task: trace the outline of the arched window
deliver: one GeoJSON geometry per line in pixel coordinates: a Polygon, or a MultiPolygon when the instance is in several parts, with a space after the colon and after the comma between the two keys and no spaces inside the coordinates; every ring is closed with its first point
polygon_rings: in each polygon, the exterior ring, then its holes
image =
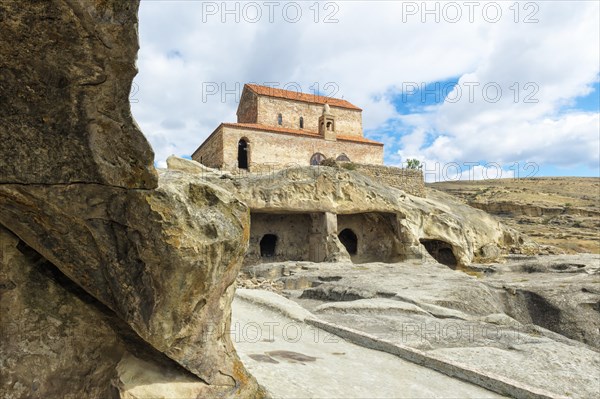
{"type": "Polygon", "coordinates": [[[328,121],[326,125],[326,129],[327,131],[331,131],[333,126],[332,122],[328,121]]]}
{"type": "Polygon", "coordinates": [[[327,158],[322,154],[320,153],[316,153],[314,154],[313,154],[310,160],[310,165],[315,166],[321,165],[320,164],[321,162],[327,158]]]}
{"type": "Polygon", "coordinates": [[[299,125],[300,129],[303,129],[304,127],[304,120],[302,116],[301,116],[299,120],[299,125]]]}
{"type": "Polygon", "coordinates": [[[355,255],[357,252],[358,242],[356,234],[352,230],[347,228],[341,231],[338,237],[340,241],[344,246],[350,255],[355,255]]]}
{"type": "Polygon", "coordinates": [[[277,118],[278,122],[278,125],[282,125],[282,115],[283,114],[279,113],[277,118]]]}
{"type": "Polygon", "coordinates": [[[346,154],[342,153],[336,159],[336,161],[345,162],[350,162],[350,160],[348,156],[346,154]]]}
{"type": "Polygon", "coordinates": [[[265,234],[260,241],[260,253],[261,257],[271,257],[275,256],[277,240],[277,236],[273,234],[265,234]]]}
{"type": "Polygon", "coordinates": [[[239,140],[238,145],[238,168],[243,169],[248,169],[248,142],[244,139],[243,138],[239,140]]]}

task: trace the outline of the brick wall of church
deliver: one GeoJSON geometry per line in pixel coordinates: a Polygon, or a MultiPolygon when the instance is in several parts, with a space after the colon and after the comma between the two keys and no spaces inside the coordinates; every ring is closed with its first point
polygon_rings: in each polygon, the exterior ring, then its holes
{"type": "Polygon", "coordinates": [[[257,123],[258,114],[258,98],[257,94],[249,90],[245,90],[240,100],[237,112],[237,123],[257,123]]]}
{"type": "Polygon", "coordinates": [[[214,168],[220,168],[223,163],[223,135],[222,133],[223,127],[219,127],[200,148],[196,150],[192,156],[192,159],[205,165],[206,166],[214,168]]]}
{"type": "Polygon", "coordinates": [[[425,197],[425,185],[422,171],[381,165],[359,164],[355,165],[356,171],[371,177],[375,180],[387,185],[398,188],[409,194],[421,197],[425,197]]]}
{"type": "Polygon", "coordinates": [[[383,146],[343,141],[327,141],[323,139],[290,134],[275,133],[230,127],[223,127],[223,167],[227,169],[235,169],[237,165],[237,151],[239,139],[245,138],[250,144],[249,161],[251,171],[268,168],[278,169],[290,165],[309,166],[312,155],[319,152],[328,157],[336,157],[343,153],[347,155],[351,161],[359,163],[378,164],[383,164],[383,146]]]}
{"type": "MultiPolygon", "coordinates": [[[[258,96],[258,117],[257,123],[272,126],[278,126],[278,113],[282,114],[282,126],[286,128],[299,129],[299,119],[301,115],[304,119],[304,130],[314,132],[318,132],[318,122],[323,110],[323,105],[317,104],[312,104],[279,98],[258,96]]],[[[362,116],[361,111],[331,106],[331,112],[335,117],[337,134],[352,136],[363,136],[362,125],[362,116]]]]}

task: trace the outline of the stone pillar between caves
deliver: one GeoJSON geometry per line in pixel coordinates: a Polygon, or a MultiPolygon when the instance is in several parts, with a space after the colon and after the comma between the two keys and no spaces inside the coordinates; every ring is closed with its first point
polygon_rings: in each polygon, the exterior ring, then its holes
{"type": "Polygon", "coordinates": [[[337,235],[337,215],[329,212],[317,213],[311,214],[312,224],[309,239],[309,259],[313,262],[322,262],[330,255],[327,244],[327,237],[330,235],[337,235]]]}

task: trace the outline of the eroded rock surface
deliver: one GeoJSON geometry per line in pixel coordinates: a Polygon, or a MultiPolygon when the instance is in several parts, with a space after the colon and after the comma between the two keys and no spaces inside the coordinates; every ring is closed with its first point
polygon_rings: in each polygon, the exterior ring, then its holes
{"type": "Polygon", "coordinates": [[[285,285],[284,294],[325,321],[358,330],[397,344],[411,347],[441,358],[553,393],[557,397],[589,398],[600,395],[600,358],[597,344],[600,295],[600,260],[596,254],[575,256],[524,257],[504,263],[474,267],[467,273],[451,270],[440,264],[416,261],[390,264],[372,263],[367,264],[290,262],[256,265],[247,272],[285,285]]]}
{"type": "MultiPolygon", "coordinates": [[[[466,205],[439,191],[429,190],[426,198],[409,195],[399,189],[382,184],[358,172],[330,167],[306,167],[292,168],[272,173],[232,175],[201,167],[196,162],[173,158],[168,162],[171,169],[191,172],[234,193],[254,211],[277,214],[284,213],[305,213],[330,212],[338,215],[377,213],[393,218],[392,228],[393,234],[382,234],[378,240],[394,240],[388,247],[394,248],[393,253],[385,255],[390,259],[431,258],[423,242],[438,242],[450,252],[456,266],[466,265],[476,261],[487,261],[496,259],[509,252],[537,252],[538,246],[526,237],[503,225],[495,218],[484,212],[466,205]]],[[[366,221],[370,229],[382,225],[376,220],[366,221]]],[[[348,259],[347,253],[340,256],[338,260],[348,259]]]]}
{"type": "Polygon", "coordinates": [[[487,285],[497,290],[502,296],[506,313],[525,325],[532,323],[570,338],[587,344],[600,350],[600,255],[561,255],[535,258],[527,257],[518,257],[503,264],[493,265],[486,275],[485,281],[487,285]]]}
{"type": "Polygon", "coordinates": [[[18,246],[21,240],[0,226],[0,336],[0,364],[1,396],[6,399],[21,398],[43,398],[62,397],[75,399],[81,396],[87,387],[89,397],[104,398],[118,398],[118,390],[109,383],[116,377],[116,366],[125,351],[125,347],[102,313],[66,289],[56,280],[60,278],[41,258],[25,245],[18,246]]]}
{"type": "Polygon", "coordinates": [[[0,110],[1,163],[0,183],[18,183],[61,184],[80,182],[104,184],[123,187],[154,188],[157,180],[153,165],[153,151],[131,116],[128,97],[136,70],[138,1],[70,0],[50,1],[3,1],[0,6],[0,110]]]}
{"type": "Polygon", "coordinates": [[[210,384],[234,386],[237,359],[227,339],[219,339],[227,328],[233,286],[246,246],[249,226],[248,213],[245,206],[224,190],[183,174],[171,172],[161,177],[157,190],[129,190],[89,184],[76,184],[65,186],[25,185],[0,185],[0,221],[59,268],[70,278],[111,309],[130,325],[140,336],[210,384]],[[208,329],[213,329],[211,338],[207,339],[208,329]]]}
{"type": "Polygon", "coordinates": [[[83,398],[119,399],[132,398],[134,393],[145,392],[145,397],[194,398],[210,390],[206,383],[140,339],[134,331],[113,312],[69,279],[53,265],[7,230],[0,226],[0,355],[0,394],[5,399],[34,398],[44,399],[51,398],[78,399],[83,398]]]}
{"type": "MultiPolygon", "coordinates": [[[[247,207],[224,190],[194,176],[178,172],[165,172],[159,177],[152,165],[153,152],[131,117],[128,98],[135,67],[137,48],[137,1],[89,0],[59,0],[51,2],[1,2],[0,9],[0,108],[4,114],[0,120],[0,224],[10,232],[9,246],[14,253],[14,235],[43,259],[37,269],[55,268],[70,289],[60,291],[51,283],[37,283],[41,277],[18,268],[19,263],[3,261],[9,293],[3,295],[3,306],[15,305],[20,311],[2,311],[3,350],[8,379],[2,379],[0,396],[17,398],[42,397],[106,398],[119,394],[124,397],[162,396],[164,383],[182,381],[192,384],[191,397],[224,397],[259,398],[265,395],[239,361],[228,335],[233,287],[248,242],[249,220],[247,207]],[[138,356],[119,336],[125,334],[151,352],[146,374],[130,373],[128,367],[144,369],[139,363],[126,357],[126,350],[138,356]],[[80,289],[112,315],[105,319],[73,298],[75,289],[80,289]],[[22,341],[21,330],[32,336],[43,334],[41,341],[22,341]],[[71,303],[72,314],[57,303],[71,303]],[[30,298],[39,289],[41,303],[30,298]],[[19,361],[39,369],[36,375],[19,361]],[[161,365],[155,364],[157,357],[169,360],[161,365]],[[64,350],[71,339],[75,345],[72,350],[64,350]],[[58,375],[71,380],[61,385],[58,375]],[[87,364],[97,360],[97,370],[87,364]],[[161,374],[160,382],[151,380],[161,374]]],[[[182,391],[173,391],[171,396],[181,397],[182,391]]]]}
{"type": "Polygon", "coordinates": [[[499,217],[502,222],[535,239],[538,243],[553,246],[560,251],[568,253],[600,253],[597,231],[600,227],[600,203],[598,199],[600,184],[600,179],[591,177],[541,177],[539,178],[523,178],[469,181],[443,182],[428,185],[452,195],[474,207],[484,210],[499,217]]]}

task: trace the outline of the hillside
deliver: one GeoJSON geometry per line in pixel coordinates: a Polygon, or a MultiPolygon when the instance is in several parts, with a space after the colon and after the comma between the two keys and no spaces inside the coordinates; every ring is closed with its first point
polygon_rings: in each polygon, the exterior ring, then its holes
{"type": "Polygon", "coordinates": [[[463,202],[497,216],[507,225],[528,235],[541,244],[557,246],[567,253],[600,253],[600,182],[599,178],[557,177],[553,178],[508,179],[446,182],[427,184],[429,188],[440,190],[457,197],[463,202]]]}

